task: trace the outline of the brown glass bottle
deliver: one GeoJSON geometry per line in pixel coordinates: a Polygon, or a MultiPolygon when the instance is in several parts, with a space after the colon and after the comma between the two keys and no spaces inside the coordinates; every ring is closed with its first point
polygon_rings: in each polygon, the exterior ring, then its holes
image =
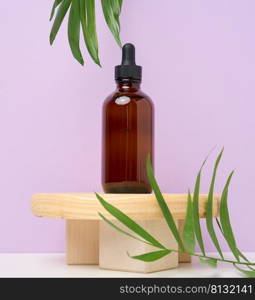
{"type": "Polygon", "coordinates": [[[150,193],[151,189],[146,172],[146,158],[149,153],[153,164],[154,146],[153,142],[154,130],[154,113],[153,104],[149,97],[140,90],[141,74],[141,67],[135,65],[134,54],[134,46],[131,44],[126,44],[123,48],[123,52],[122,65],[116,67],[115,76],[117,88],[105,101],[103,107],[102,162],[102,182],[103,188],[106,193],[150,193]],[[123,71],[122,66],[126,66],[123,71]]]}

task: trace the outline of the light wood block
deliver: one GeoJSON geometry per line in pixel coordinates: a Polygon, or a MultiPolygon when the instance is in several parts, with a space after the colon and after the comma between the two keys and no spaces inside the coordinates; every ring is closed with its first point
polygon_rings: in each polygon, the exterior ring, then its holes
{"type": "MultiPolygon", "coordinates": [[[[66,232],[67,250],[67,255],[66,259],[68,264],[97,264],[100,260],[100,267],[104,268],[142,272],[150,272],[177,267],[178,262],[191,262],[190,255],[173,253],[155,262],[145,263],[130,258],[125,254],[128,250],[132,255],[136,255],[157,250],[141,243],[118,232],[102,221],[97,212],[103,213],[106,217],[115,222],[115,218],[110,215],[102,206],[94,194],[80,193],[68,193],[66,194],[34,194],[32,200],[32,212],[37,216],[41,217],[62,218],[67,220],[66,232]],[[100,222],[100,247],[99,244],[99,220],[100,222]],[[99,246],[100,248],[100,259],[99,256],[99,246]]],[[[176,243],[168,229],[154,194],[102,194],[103,198],[129,216],[139,222],[153,235],[159,238],[161,242],[170,248],[177,247],[176,243]]],[[[163,194],[165,200],[174,218],[178,224],[179,230],[182,236],[183,226],[183,221],[186,215],[187,201],[187,194],[163,194]]],[[[207,195],[200,195],[199,202],[199,214],[200,218],[205,218],[207,195]]],[[[213,201],[213,216],[218,217],[220,196],[215,194],[213,201]]]]}
{"type": "MultiPolygon", "coordinates": [[[[121,233],[102,221],[100,221],[99,256],[99,264],[100,268],[107,269],[146,273],[175,268],[178,266],[178,253],[174,252],[154,262],[144,262],[128,257],[127,252],[131,255],[137,255],[159,250],[159,249],[143,243],[131,238],[128,236],[121,233]]],[[[165,221],[163,220],[146,220],[142,221],[138,221],[139,224],[159,240],[162,244],[168,248],[177,250],[178,246],[165,221]]],[[[118,222],[114,221],[114,222],[124,229],[118,222]]]]}
{"type": "Polygon", "coordinates": [[[67,264],[98,264],[99,236],[98,238],[99,232],[98,234],[99,226],[98,221],[93,221],[71,220],[66,220],[66,258],[67,264]]]}
{"type": "MultiPolygon", "coordinates": [[[[88,194],[68,193],[66,194],[34,194],[32,200],[32,210],[34,215],[42,217],[62,218],[66,219],[95,220],[100,220],[98,213],[99,212],[103,213],[108,219],[115,220],[102,206],[94,194],[88,194]]],[[[137,220],[153,220],[163,218],[162,214],[154,194],[102,194],[103,198],[129,216],[137,220]]],[[[186,214],[187,202],[187,194],[163,194],[172,214],[175,219],[184,219],[186,214]]],[[[205,217],[205,206],[207,199],[207,195],[200,195],[199,202],[199,214],[201,218],[205,217]]],[[[213,216],[217,216],[218,212],[219,196],[214,195],[213,216]]]]}

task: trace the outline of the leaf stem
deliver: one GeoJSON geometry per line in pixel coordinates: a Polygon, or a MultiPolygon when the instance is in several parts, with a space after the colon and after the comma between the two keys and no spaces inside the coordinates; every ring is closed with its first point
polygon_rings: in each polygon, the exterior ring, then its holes
{"type": "Polygon", "coordinates": [[[227,259],[217,258],[205,255],[195,254],[197,253],[192,253],[184,251],[170,249],[166,249],[173,252],[184,253],[186,253],[192,256],[200,257],[201,258],[214,259],[218,261],[227,262],[235,264],[245,265],[249,266],[250,265],[254,265],[255,267],[255,263],[244,262],[229,260],[227,259]]]}

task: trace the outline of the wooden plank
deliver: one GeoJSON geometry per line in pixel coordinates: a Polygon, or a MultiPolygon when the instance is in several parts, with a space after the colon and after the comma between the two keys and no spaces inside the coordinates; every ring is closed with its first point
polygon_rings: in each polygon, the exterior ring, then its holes
{"type": "MultiPolygon", "coordinates": [[[[94,194],[73,193],[65,194],[34,194],[32,200],[32,210],[35,216],[45,217],[84,220],[101,220],[97,212],[101,212],[110,219],[114,219],[102,206],[94,194]]],[[[112,204],[131,217],[138,220],[147,220],[160,219],[163,217],[160,209],[154,194],[102,194],[103,197],[112,204]]],[[[163,194],[166,201],[175,219],[184,219],[185,217],[187,204],[187,194],[163,194]]],[[[207,195],[200,195],[199,202],[199,213],[201,218],[205,217],[205,206],[207,199],[207,195]]],[[[214,195],[213,216],[218,216],[220,196],[219,195],[214,195]]]]}
{"type": "Polygon", "coordinates": [[[71,220],[66,220],[66,258],[67,264],[98,264],[99,258],[99,247],[98,242],[99,244],[99,226],[98,221],[93,221],[71,220]]]}

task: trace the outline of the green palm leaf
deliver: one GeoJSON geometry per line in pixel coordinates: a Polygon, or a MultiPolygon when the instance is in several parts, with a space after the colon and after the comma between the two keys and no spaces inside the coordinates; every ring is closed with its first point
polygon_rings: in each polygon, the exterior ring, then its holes
{"type": "Polygon", "coordinates": [[[100,195],[96,193],[96,196],[105,209],[113,216],[117,219],[131,230],[150,243],[154,246],[162,249],[166,249],[165,247],[152,236],[137,223],[130,218],[128,216],[112,205],[104,200],[100,195]]]}
{"type": "Polygon", "coordinates": [[[116,0],[101,0],[102,7],[105,19],[106,22],[116,41],[120,47],[122,46],[120,38],[120,27],[119,18],[121,10],[121,7],[122,1],[116,0]]]}
{"type": "Polygon", "coordinates": [[[224,149],[222,149],[216,160],[214,167],[213,174],[210,186],[207,203],[206,206],[206,221],[207,229],[214,244],[221,258],[223,258],[223,254],[216,235],[213,224],[213,197],[215,181],[217,170],[218,166],[222,156],[223,152],[224,149]]]}
{"type": "Polygon", "coordinates": [[[113,12],[113,14],[116,20],[116,23],[117,21],[120,27],[119,21],[119,17],[121,12],[122,4],[122,0],[117,0],[119,1],[113,0],[111,0],[112,4],[113,12]]]}
{"type": "Polygon", "coordinates": [[[63,0],[55,0],[53,5],[52,8],[50,18],[50,22],[53,18],[55,13],[55,10],[58,6],[63,0]]]}
{"type": "Polygon", "coordinates": [[[197,240],[200,248],[204,256],[205,256],[205,252],[201,229],[200,223],[199,212],[199,196],[200,186],[201,172],[206,160],[205,160],[202,165],[198,173],[196,180],[193,196],[193,215],[194,229],[197,240]]]}
{"type": "Polygon", "coordinates": [[[67,12],[71,4],[72,0],[63,0],[60,5],[58,9],[57,14],[54,21],[51,31],[50,36],[50,44],[52,45],[58,32],[60,27],[67,12]]]}
{"type": "Polygon", "coordinates": [[[195,236],[193,220],[193,214],[192,201],[190,191],[188,191],[188,197],[186,215],[184,225],[183,234],[183,238],[186,249],[191,253],[193,253],[195,249],[195,236]]]}
{"type": "Polygon", "coordinates": [[[236,242],[234,236],[231,224],[228,210],[228,206],[227,202],[228,198],[228,189],[231,179],[233,175],[234,171],[232,171],[229,176],[223,190],[220,203],[220,221],[223,234],[233,254],[237,260],[238,262],[239,260],[239,254],[238,250],[236,246],[236,242]]]}
{"type": "Polygon", "coordinates": [[[101,66],[98,54],[98,42],[96,28],[95,6],[95,1],[93,0],[79,0],[80,4],[80,16],[83,33],[85,43],[88,51],[94,62],[100,66],[101,66]]]}
{"type": "MultiPolygon", "coordinates": [[[[129,257],[143,261],[148,262],[157,260],[172,252],[188,252],[193,256],[198,257],[201,263],[206,264],[212,267],[217,267],[217,262],[219,261],[231,263],[241,272],[245,275],[251,277],[255,277],[255,271],[252,267],[255,263],[251,263],[241,252],[237,247],[231,226],[229,217],[227,201],[228,195],[228,189],[233,173],[230,174],[224,187],[221,198],[220,209],[220,223],[216,217],[216,221],[223,235],[236,259],[237,260],[231,260],[222,258],[206,256],[205,253],[201,254],[194,253],[195,233],[199,242],[199,237],[194,226],[194,223],[198,217],[198,224],[201,234],[201,230],[199,220],[199,196],[201,172],[206,160],[205,160],[202,165],[197,176],[193,197],[193,204],[190,190],[188,193],[187,210],[184,227],[184,237],[185,249],[179,242],[179,249],[168,249],[161,244],[138,224],[115,207],[108,203],[101,197],[97,193],[96,195],[100,202],[107,211],[118,220],[132,231],[140,237],[138,237],[120,228],[105,217],[100,212],[99,214],[103,220],[115,229],[124,234],[144,243],[160,248],[161,250],[129,257]],[[240,265],[247,266],[250,270],[239,268],[240,265]],[[239,257],[243,258],[245,262],[239,260],[239,257]],[[194,201],[197,201],[196,205],[194,205],[194,201]]],[[[147,174],[151,184],[161,210],[170,229],[176,240],[178,241],[179,233],[176,234],[177,229],[173,218],[168,208],[154,176],[150,161],[150,157],[148,155],[146,164],[147,174]]],[[[214,168],[214,177],[220,158],[219,155],[214,168]]],[[[213,178],[210,187],[211,194],[213,195],[213,191],[212,187],[214,184],[215,178],[213,178]]],[[[202,233],[200,237],[202,238],[202,233]]]]}
{"type": "Polygon", "coordinates": [[[80,38],[80,8],[79,1],[77,0],[73,0],[72,3],[69,16],[68,25],[68,38],[70,47],[73,55],[81,65],[84,65],[84,63],[79,44],[80,38]]]}
{"type": "Polygon", "coordinates": [[[135,256],[131,256],[128,254],[131,258],[147,262],[150,262],[158,260],[163,257],[171,253],[171,251],[167,249],[163,250],[161,250],[147,253],[135,256]]]}
{"type": "Polygon", "coordinates": [[[185,249],[182,241],[172,215],[165,201],[158,185],[154,176],[149,155],[148,154],[146,163],[147,175],[151,185],[156,197],[158,203],[160,207],[168,226],[176,240],[181,250],[185,251],[185,249]]]}

